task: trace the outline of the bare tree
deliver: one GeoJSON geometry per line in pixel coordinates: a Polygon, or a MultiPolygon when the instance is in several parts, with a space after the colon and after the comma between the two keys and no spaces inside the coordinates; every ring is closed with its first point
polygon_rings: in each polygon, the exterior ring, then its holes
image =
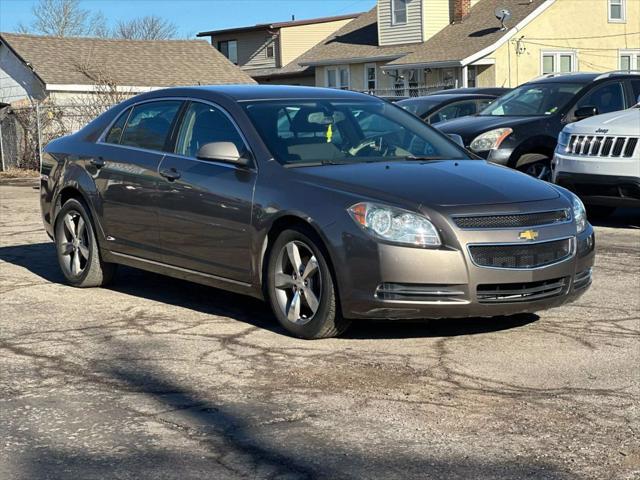
{"type": "Polygon", "coordinates": [[[32,7],[34,19],[30,25],[20,24],[17,29],[23,33],[33,33],[61,37],[94,35],[95,34],[105,35],[108,31],[105,17],[100,13],[92,15],[89,11],[82,8],[79,0],[41,0],[32,7]]]}
{"type": "Polygon", "coordinates": [[[126,21],[119,21],[114,30],[113,37],[127,39],[150,40],[158,40],[175,38],[177,31],[176,25],[167,20],[155,15],[150,15],[126,21]]]}

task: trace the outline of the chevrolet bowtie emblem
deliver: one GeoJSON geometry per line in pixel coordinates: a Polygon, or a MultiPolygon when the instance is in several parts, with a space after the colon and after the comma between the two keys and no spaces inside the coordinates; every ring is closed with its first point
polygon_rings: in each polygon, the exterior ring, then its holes
{"type": "Polygon", "coordinates": [[[527,231],[520,232],[519,237],[521,240],[525,240],[532,241],[537,239],[539,235],[538,231],[532,230],[525,230],[527,231]]]}

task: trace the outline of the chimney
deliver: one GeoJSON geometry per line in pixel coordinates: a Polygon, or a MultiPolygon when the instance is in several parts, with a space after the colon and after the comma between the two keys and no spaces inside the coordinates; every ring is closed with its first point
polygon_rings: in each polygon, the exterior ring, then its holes
{"type": "Polygon", "coordinates": [[[453,0],[453,21],[458,22],[462,21],[464,17],[468,16],[471,6],[471,0],[453,0]]]}

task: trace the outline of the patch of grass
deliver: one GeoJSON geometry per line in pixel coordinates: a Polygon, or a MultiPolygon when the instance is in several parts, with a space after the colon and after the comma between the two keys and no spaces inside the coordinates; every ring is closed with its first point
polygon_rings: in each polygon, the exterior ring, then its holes
{"type": "Polygon", "coordinates": [[[10,168],[5,171],[0,171],[0,179],[28,178],[38,178],[40,174],[39,170],[14,168],[10,168]]]}

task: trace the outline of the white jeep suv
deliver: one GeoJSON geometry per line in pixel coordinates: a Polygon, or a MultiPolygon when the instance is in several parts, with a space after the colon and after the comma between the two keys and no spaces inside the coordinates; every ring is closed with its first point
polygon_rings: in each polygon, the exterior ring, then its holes
{"type": "Polygon", "coordinates": [[[640,103],[630,109],[596,116],[574,123],[568,124],[560,133],[552,164],[553,173],[552,178],[553,182],[571,190],[579,196],[587,206],[587,212],[594,217],[609,215],[617,207],[640,207],[640,103]]]}

